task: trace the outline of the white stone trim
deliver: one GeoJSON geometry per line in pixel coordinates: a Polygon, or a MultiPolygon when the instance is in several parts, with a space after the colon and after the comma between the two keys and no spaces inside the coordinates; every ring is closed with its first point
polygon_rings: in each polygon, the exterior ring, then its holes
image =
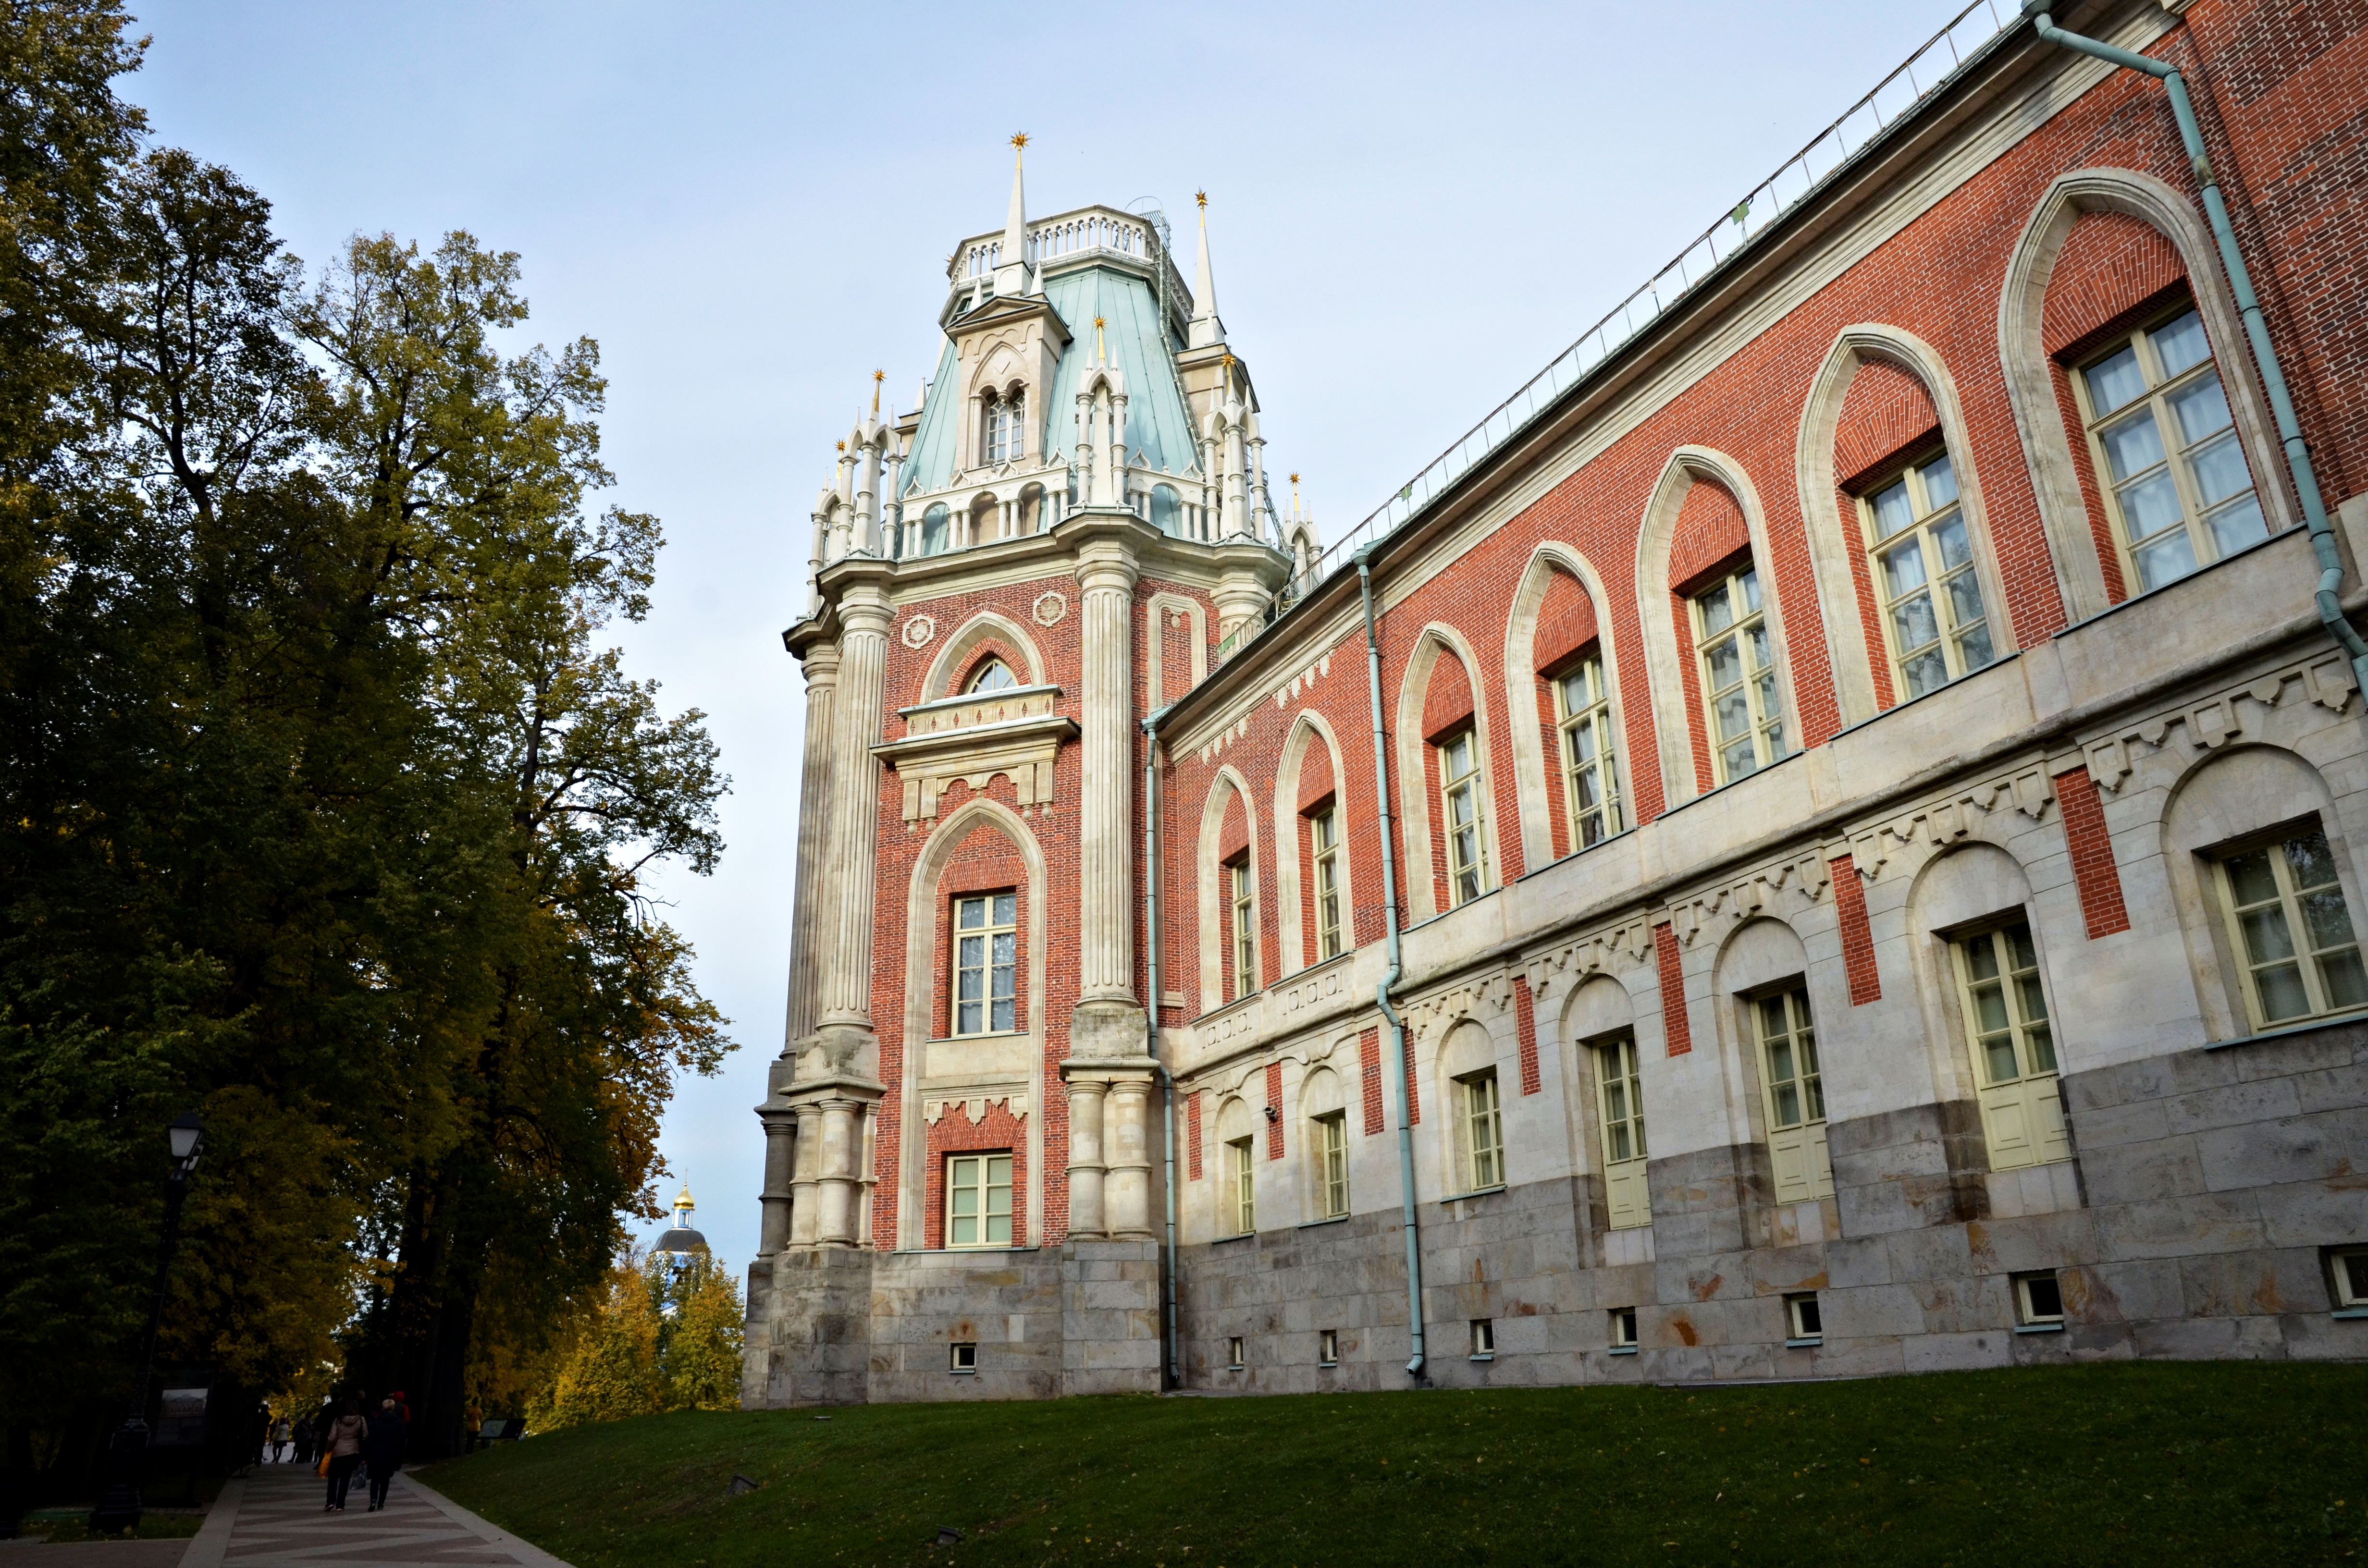
{"type": "MultiPolygon", "coordinates": [[[[1795,464],[1802,509],[1832,666],[1836,699],[1844,725],[1873,716],[1879,709],[1873,670],[1890,657],[1880,635],[1869,642],[1865,630],[1856,564],[1863,561],[1872,587],[1873,567],[1856,510],[1838,508],[1834,448],[1849,388],[1860,369],[1870,362],[1887,363],[1919,381],[1932,403],[1960,491],[1959,507],[1974,541],[1975,567],[1993,633],[1994,651],[2000,657],[2020,646],[1989,530],[1980,482],[1956,384],[1936,349],[1906,330],[1880,323],[1861,323],[1842,328],[1812,385],[1800,422],[1795,464]]],[[[1895,687],[1891,707],[1907,699],[1895,687]]]]}
{"type": "MultiPolygon", "coordinates": [[[[1635,821],[1631,788],[1628,737],[1610,599],[1600,574],[1580,550],[1564,541],[1549,540],[1536,545],[1512,597],[1504,642],[1504,671],[1520,834],[1525,870],[1543,867],[1554,861],[1552,829],[1555,795],[1550,769],[1560,767],[1559,756],[1550,765],[1536,715],[1534,639],[1550,572],[1559,566],[1577,580],[1595,614],[1613,732],[1612,767],[1623,824],[1633,826],[1635,821]]],[[[1577,851],[1576,830],[1571,828],[1571,849],[1577,851]]]]}
{"type": "Polygon", "coordinates": [[[1346,781],[1341,747],[1326,717],[1312,710],[1303,710],[1293,718],[1276,776],[1271,826],[1274,843],[1278,910],[1278,938],[1284,950],[1277,956],[1277,983],[1331,960],[1319,957],[1312,963],[1304,960],[1309,936],[1303,922],[1301,877],[1303,818],[1299,811],[1300,775],[1311,737],[1321,741],[1328,755],[1340,833],[1339,869],[1344,929],[1344,955],[1356,947],[1353,868],[1349,837],[1349,820],[1345,809],[1346,781]]]}
{"type": "Polygon", "coordinates": [[[1702,794],[1694,769],[1693,733],[1684,694],[1693,691],[1709,744],[1712,716],[1700,687],[1691,626],[1679,628],[1671,610],[1670,575],[1676,522],[1687,494],[1696,483],[1708,481],[1724,486],[1744,513],[1774,660],[1786,738],[1794,752],[1805,749],[1782,597],[1765,513],[1755,486],[1737,460],[1710,448],[1682,445],[1671,454],[1646,506],[1637,537],[1636,588],[1663,781],[1664,812],[1702,794]]]}
{"type": "Polygon", "coordinates": [[[2054,266],[2075,224],[2089,211],[2111,211],[2135,218],[2159,232],[2179,251],[2207,333],[2271,531],[2294,528],[2299,520],[2274,433],[2274,423],[2253,370],[2250,351],[2207,226],[2189,199],[2154,175],[2126,169],[2101,167],[2071,171],[2058,176],[2036,205],[2011,254],[1998,301],[1998,351],[2009,401],[2053,556],[2067,622],[2078,623],[2111,607],[2106,573],[2122,571],[2100,560],[2043,336],[2044,302],[2054,266]]]}

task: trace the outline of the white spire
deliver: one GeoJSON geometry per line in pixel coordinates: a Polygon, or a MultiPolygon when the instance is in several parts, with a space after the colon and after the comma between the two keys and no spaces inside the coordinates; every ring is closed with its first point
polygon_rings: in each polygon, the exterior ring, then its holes
{"type": "Polygon", "coordinates": [[[997,296],[1023,295],[1037,292],[1033,268],[1028,264],[1022,157],[1029,138],[1023,131],[1010,138],[1015,151],[1014,175],[1007,224],[995,277],[995,291],[997,296]]]}
{"type": "Polygon", "coordinates": [[[1195,290],[1195,311],[1190,326],[1189,347],[1199,348],[1219,345],[1224,342],[1224,329],[1216,309],[1205,217],[1207,196],[1204,191],[1195,194],[1199,209],[1198,262],[1195,290]]]}

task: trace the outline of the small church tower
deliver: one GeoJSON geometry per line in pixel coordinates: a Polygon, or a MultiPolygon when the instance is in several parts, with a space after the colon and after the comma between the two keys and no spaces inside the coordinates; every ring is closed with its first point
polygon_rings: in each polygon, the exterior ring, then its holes
{"type": "Polygon", "coordinates": [[[948,1396],[949,1369],[979,1378],[962,1392],[1014,1394],[1160,1388],[1163,1375],[1160,1226],[1167,1102],[1144,929],[1144,718],[1195,685],[1312,560],[1313,523],[1279,520],[1269,494],[1256,390],[1216,312],[1204,196],[1194,210],[1195,283],[1185,286],[1164,215],[1095,205],[1030,221],[1018,138],[1006,222],[954,247],[939,321],[944,341],[917,407],[882,412],[880,371],[814,506],[806,602],[783,641],[806,678],[806,722],[786,1042],[757,1114],[768,1143],[762,1237],[750,1278],[746,1405],[948,1396]]]}

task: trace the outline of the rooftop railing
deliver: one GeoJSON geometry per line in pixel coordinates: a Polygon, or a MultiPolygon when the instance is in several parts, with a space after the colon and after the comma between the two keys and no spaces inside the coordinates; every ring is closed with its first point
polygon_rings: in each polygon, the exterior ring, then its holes
{"type": "MultiPolygon", "coordinates": [[[[1893,73],[1734,206],[1678,256],[1616,306],[1556,358],[1431,462],[1384,504],[1324,552],[1312,577],[1319,582],[1345,565],[1355,549],[1393,530],[1535,418],[1564,392],[1624,345],[1788,210],[1822,186],[1868,142],[1954,75],[1986,45],[2006,30],[2021,14],[2013,0],[1975,0],[1893,73]]],[[[1235,634],[1244,641],[1259,626],[1255,621],[1235,634]]]]}

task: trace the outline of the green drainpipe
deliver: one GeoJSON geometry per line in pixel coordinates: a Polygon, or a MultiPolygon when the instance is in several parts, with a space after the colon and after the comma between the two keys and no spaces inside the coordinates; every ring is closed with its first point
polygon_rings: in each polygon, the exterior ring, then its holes
{"type": "Polygon", "coordinates": [[[1391,1002],[1391,991],[1403,975],[1381,687],[1381,659],[1370,570],[1371,543],[1355,552],[1368,645],[1369,694],[1381,837],[1386,936],[1386,973],[1377,986],[1376,1002],[1390,1028],[1389,1053],[1396,1095],[1411,1352],[1406,1372],[1419,1378],[1425,1366],[1425,1334],[1408,1075],[1403,1021],[1391,1002]]]}
{"type": "Polygon", "coordinates": [[[2064,30],[2053,23],[2046,0],[2025,0],[2024,12],[2032,17],[2042,40],[2161,80],[2173,110],[2185,152],[2197,180],[2214,236],[2265,386],[2295,490],[2299,493],[2320,574],[2315,597],[2321,620],[2350,658],[2363,699],[2368,699],[2368,645],[2342,611],[2339,597],[2344,576],[2333,531],[2281,366],[2246,266],[2180,72],[2168,63],[2064,30]]]}

